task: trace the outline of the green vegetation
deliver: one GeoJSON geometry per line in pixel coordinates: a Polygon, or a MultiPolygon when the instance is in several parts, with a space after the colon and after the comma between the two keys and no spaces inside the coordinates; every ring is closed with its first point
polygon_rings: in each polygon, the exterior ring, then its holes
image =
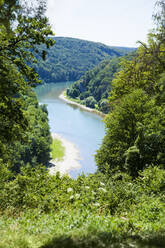
{"type": "Polygon", "coordinates": [[[86,72],[84,76],[82,76],[80,80],[76,82],[69,88],[68,88],[66,92],[68,97],[74,99],[83,105],[88,106],[86,107],[94,108],[108,114],[109,109],[109,106],[107,98],[111,89],[111,83],[115,73],[120,69],[120,64],[121,58],[114,58],[110,60],[106,60],[102,62],[97,66],[93,69],[86,72]]]}
{"type": "MultiPolygon", "coordinates": [[[[163,169],[165,164],[164,155],[165,140],[164,131],[164,125],[165,121],[164,112],[164,107],[165,103],[164,92],[165,74],[164,76],[165,66],[165,45],[164,41],[165,33],[165,29],[163,25],[164,18],[164,10],[162,7],[162,12],[156,17],[157,27],[153,32],[148,35],[148,45],[143,43],[142,43],[137,52],[137,56],[131,61],[126,60],[121,62],[122,69],[117,74],[112,83],[112,88],[111,95],[109,99],[110,111],[105,120],[106,128],[106,135],[103,141],[102,145],[97,154],[96,159],[99,171],[111,175],[117,171],[125,172],[129,174],[133,177],[137,177],[139,172],[150,165],[159,165],[163,169]]],[[[164,6],[164,2],[160,4],[164,6]]]]}
{"type": "Polygon", "coordinates": [[[43,0],[38,2],[38,8],[33,12],[21,5],[21,1],[0,0],[0,82],[0,123],[0,236],[0,248],[51,248],[66,247],[74,248],[89,247],[97,248],[104,247],[113,248],[118,247],[153,248],[164,247],[165,241],[165,170],[164,166],[165,134],[164,126],[165,122],[165,96],[164,92],[165,84],[165,44],[164,40],[165,34],[165,1],[159,1],[160,11],[154,16],[158,27],[149,34],[148,45],[141,43],[136,56],[131,60],[122,60],[120,69],[113,80],[111,94],[109,98],[110,110],[105,120],[106,126],[106,135],[100,148],[97,153],[96,158],[98,169],[97,173],[86,176],[82,174],[76,179],[72,179],[68,176],[50,175],[48,170],[45,166],[49,159],[51,139],[48,123],[46,106],[38,104],[36,97],[31,88],[38,82],[37,76],[31,68],[25,64],[34,56],[28,49],[35,50],[42,41],[48,46],[54,43],[46,38],[51,32],[44,16],[45,4],[43,0]]]}
{"type": "Polygon", "coordinates": [[[31,167],[34,167],[39,164],[47,164],[50,159],[50,145],[52,141],[49,129],[48,121],[47,110],[45,105],[39,105],[36,97],[33,91],[29,91],[25,97],[24,95],[24,113],[28,122],[28,125],[25,130],[22,134],[24,136],[21,140],[11,141],[8,143],[3,144],[4,149],[4,153],[1,154],[1,159],[9,166],[12,171],[19,172],[21,167],[27,165],[25,164],[30,164],[31,167]]]}
{"type": "MultiPolygon", "coordinates": [[[[91,107],[85,105],[84,102],[83,102],[78,98],[73,98],[67,95],[67,91],[71,88],[68,88],[64,93],[65,99],[66,99],[70,101],[71,101],[72,105],[73,103],[80,104],[78,105],[81,109],[82,108],[84,104],[85,107],[89,107],[90,109],[90,113],[91,111],[91,107]]],[[[94,108],[92,110],[93,113],[97,113],[99,115],[103,117],[105,117],[105,114],[98,109],[98,105],[96,104],[94,108]]],[[[88,111],[87,108],[86,110],[88,111]]]]}
{"type": "Polygon", "coordinates": [[[0,220],[1,224],[1,228],[0,232],[1,236],[0,247],[4,248],[8,245],[20,247],[62,247],[130,247],[134,244],[134,247],[163,247],[165,239],[165,204],[163,199],[165,183],[164,181],[165,171],[157,167],[152,166],[142,172],[137,179],[133,180],[127,174],[121,173],[109,178],[100,173],[86,177],[82,175],[75,180],[68,177],[61,177],[57,174],[56,176],[50,176],[43,167],[32,169],[28,167],[23,169],[19,175],[17,175],[13,181],[9,181],[9,175],[5,174],[6,178],[3,182],[3,190],[0,195],[0,203],[1,215],[0,220]]]}
{"type": "Polygon", "coordinates": [[[64,155],[65,153],[65,149],[62,144],[61,140],[57,139],[58,138],[53,138],[51,146],[51,158],[56,160],[59,161],[63,160],[64,155]]]}
{"type": "Polygon", "coordinates": [[[25,7],[21,1],[13,0],[14,1],[6,0],[1,3],[0,14],[0,83],[0,137],[0,148],[1,160],[10,167],[15,168],[15,164],[21,164],[23,156],[23,163],[32,162],[32,166],[36,163],[46,162],[48,156],[45,152],[49,146],[49,133],[47,119],[43,112],[45,112],[45,106],[42,110],[38,105],[38,102],[31,95],[31,88],[39,82],[38,76],[32,68],[26,65],[30,61],[36,62],[35,61],[34,53],[37,52],[37,46],[44,42],[48,48],[55,43],[51,39],[47,39],[47,36],[53,34],[49,27],[47,18],[44,17],[45,7],[44,1],[38,1],[38,5],[33,11],[31,8],[32,2],[29,1],[25,7]],[[15,155],[18,159],[16,162],[15,155]]]}
{"type": "MultiPolygon", "coordinates": [[[[50,49],[46,49],[47,55],[45,61],[41,60],[37,55],[37,64],[33,65],[40,77],[43,83],[74,81],[78,80],[87,70],[91,69],[105,59],[109,59],[113,57],[117,57],[125,55],[131,51],[135,50],[134,48],[110,47],[100,43],[92,42],[73,38],[59,37],[55,37],[56,44],[52,47],[50,49]]],[[[43,47],[37,49],[40,51],[41,48],[45,49],[44,45],[43,47]]]]}
{"type": "Polygon", "coordinates": [[[135,52],[133,52],[128,55],[123,57],[113,58],[109,60],[105,60],[103,61],[97,66],[93,69],[88,71],[77,81],[71,86],[68,88],[66,92],[68,97],[73,99],[80,103],[81,104],[91,108],[94,108],[104,113],[108,113],[110,109],[109,106],[108,96],[112,88],[112,81],[116,74],[116,73],[120,71],[121,67],[120,62],[125,59],[130,60],[134,57],[135,57],[135,52]]]}

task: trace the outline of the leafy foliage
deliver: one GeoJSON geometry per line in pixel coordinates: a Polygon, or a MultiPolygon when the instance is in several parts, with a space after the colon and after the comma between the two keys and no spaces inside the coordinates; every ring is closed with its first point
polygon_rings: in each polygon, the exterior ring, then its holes
{"type": "Polygon", "coordinates": [[[27,66],[28,61],[32,61],[35,62],[34,52],[37,52],[37,46],[44,42],[48,48],[54,42],[46,37],[52,34],[47,18],[44,17],[44,1],[38,1],[38,6],[35,10],[31,11],[31,6],[22,6],[22,1],[11,0],[13,1],[6,0],[1,3],[0,16],[1,23],[0,24],[0,79],[1,83],[0,88],[0,130],[1,134],[0,139],[0,154],[6,153],[3,145],[13,140],[20,140],[23,136],[24,131],[29,124],[24,112],[24,97],[26,94],[28,89],[40,82],[33,68],[27,66]]]}
{"type": "MultiPolygon", "coordinates": [[[[95,108],[105,113],[109,113],[109,108],[108,97],[112,87],[111,83],[115,75],[120,69],[120,63],[123,58],[114,58],[110,60],[106,60],[102,62],[97,66],[93,69],[88,71],[82,76],[80,80],[74,83],[71,87],[67,89],[67,94],[70,98],[78,100],[80,103],[86,105],[86,106],[91,108],[95,108]]],[[[132,53],[131,54],[124,57],[128,59],[128,60],[132,58],[136,54],[132,53]]]]}
{"type": "MultiPolygon", "coordinates": [[[[67,247],[70,239],[71,247],[78,247],[79,242],[82,242],[82,246],[92,247],[109,246],[117,244],[117,248],[125,244],[126,248],[130,244],[134,244],[135,247],[145,247],[144,243],[148,244],[152,242],[154,248],[154,241],[157,245],[155,237],[162,237],[162,248],[165,229],[165,208],[163,198],[165,186],[164,179],[165,171],[157,167],[150,167],[142,172],[136,180],[132,180],[128,175],[121,173],[109,178],[100,173],[86,177],[83,174],[74,180],[66,176],[60,177],[59,174],[52,176],[43,168],[40,167],[32,169],[27,167],[22,169],[20,173],[12,181],[4,180],[0,196],[0,209],[3,214],[0,218],[2,228],[7,229],[7,234],[13,230],[12,236],[15,244],[22,239],[28,243],[28,247],[32,247],[29,242],[31,240],[40,247],[55,247],[59,245],[64,245],[64,239],[67,247]],[[22,238],[18,235],[21,231],[22,238]],[[17,239],[13,238],[17,234],[17,239]],[[7,217],[6,221],[3,216],[7,217]],[[75,245],[71,241],[76,242],[75,245]]],[[[10,240],[6,238],[6,244],[10,244],[10,240]]],[[[0,229],[0,234],[5,235],[0,229]]],[[[4,239],[1,239],[1,245],[4,239]]],[[[158,242],[161,243],[161,238],[158,242]]]]}
{"type": "MultiPolygon", "coordinates": [[[[164,125],[165,121],[164,116],[164,95],[163,90],[164,86],[165,54],[165,46],[164,39],[165,29],[164,25],[158,25],[157,29],[148,35],[148,45],[142,43],[137,52],[137,56],[132,61],[122,61],[121,65],[122,69],[117,73],[115,78],[112,83],[112,90],[109,98],[111,109],[105,120],[106,126],[106,134],[101,147],[98,151],[96,158],[99,170],[105,173],[107,172],[110,174],[118,170],[129,173],[131,176],[136,177],[141,169],[142,170],[151,164],[159,165],[164,168],[164,149],[165,145],[164,140],[164,125]]],[[[162,19],[158,19],[159,23],[162,23],[162,19]]],[[[159,18],[165,18],[162,14],[159,18]]]]}
{"type": "Polygon", "coordinates": [[[29,163],[32,168],[39,164],[43,164],[47,165],[50,158],[50,145],[52,141],[49,128],[48,121],[47,111],[44,105],[39,106],[35,93],[31,90],[24,98],[24,106],[25,104],[24,113],[28,122],[28,127],[24,130],[23,135],[23,139],[15,141],[11,141],[5,144],[4,145],[5,149],[5,153],[1,157],[2,160],[9,165],[11,170],[19,173],[21,165],[22,167],[29,163]]]}
{"type": "Polygon", "coordinates": [[[86,72],[84,76],[82,76],[80,80],[74,83],[71,87],[67,89],[67,96],[71,97],[71,98],[80,100],[80,104],[81,103],[87,106],[87,107],[96,108],[105,113],[107,113],[109,109],[107,98],[108,98],[109,92],[111,89],[111,82],[113,78],[115,73],[119,70],[119,64],[120,58],[115,58],[110,60],[106,60],[102,62],[97,66],[93,69],[86,72]]]}
{"type": "MultiPolygon", "coordinates": [[[[40,77],[43,83],[59,82],[70,81],[74,81],[79,79],[87,70],[91,69],[105,59],[109,59],[113,57],[116,57],[124,55],[130,51],[134,50],[134,48],[110,47],[100,43],[93,42],[72,38],[58,37],[53,38],[56,42],[55,46],[45,51],[47,52],[47,56],[45,61],[42,60],[37,56],[38,63],[34,66],[40,77]]],[[[44,47],[41,48],[44,49],[44,47]]]]}

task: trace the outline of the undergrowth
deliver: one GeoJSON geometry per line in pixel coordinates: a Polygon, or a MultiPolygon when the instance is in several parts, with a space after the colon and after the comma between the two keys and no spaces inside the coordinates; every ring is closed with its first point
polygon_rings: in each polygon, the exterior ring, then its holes
{"type": "Polygon", "coordinates": [[[50,176],[45,168],[32,169],[28,167],[24,168],[21,173],[11,180],[11,175],[5,170],[3,170],[3,179],[0,183],[0,208],[1,212],[0,217],[0,248],[52,248],[65,247],[69,248],[92,247],[127,247],[148,248],[165,247],[165,200],[164,195],[165,183],[164,179],[165,175],[165,171],[156,167],[151,166],[140,174],[136,180],[132,180],[127,174],[117,174],[109,178],[99,173],[93,174],[87,176],[81,175],[75,181],[67,176],[61,177],[59,173],[54,176],[50,176]]]}

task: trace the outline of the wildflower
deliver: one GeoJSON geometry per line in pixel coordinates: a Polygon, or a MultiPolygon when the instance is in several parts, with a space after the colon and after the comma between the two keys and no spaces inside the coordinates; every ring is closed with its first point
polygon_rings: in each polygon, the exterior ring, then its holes
{"type": "Polygon", "coordinates": [[[67,191],[67,193],[72,192],[74,190],[72,188],[68,188],[67,191]]]}
{"type": "Polygon", "coordinates": [[[73,200],[74,198],[74,196],[72,194],[70,197],[70,200],[73,200]]]}
{"type": "Polygon", "coordinates": [[[80,198],[80,194],[76,194],[75,196],[77,200],[78,199],[80,198]]]}
{"type": "Polygon", "coordinates": [[[99,190],[105,193],[108,191],[104,188],[100,187],[99,190]]]}
{"type": "Polygon", "coordinates": [[[93,204],[93,205],[97,207],[101,205],[97,202],[93,204]]]}

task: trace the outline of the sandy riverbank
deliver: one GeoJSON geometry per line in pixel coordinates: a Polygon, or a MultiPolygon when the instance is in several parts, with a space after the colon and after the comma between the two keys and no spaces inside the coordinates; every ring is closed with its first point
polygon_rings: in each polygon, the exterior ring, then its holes
{"type": "Polygon", "coordinates": [[[69,176],[69,171],[71,171],[73,169],[77,169],[81,167],[80,162],[79,164],[80,157],[80,153],[79,151],[74,144],[57,134],[53,133],[52,132],[52,137],[57,139],[61,140],[62,144],[63,145],[65,149],[65,153],[64,158],[62,161],[51,160],[50,163],[54,164],[56,166],[54,166],[49,169],[50,173],[50,174],[54,174],[58,171],[59,171],[61,175],[68,174],[69,176]]]}
{"type": "Polygon", "coordinates": [[[105,117],[105,114],[99,111],[98,111],[95,109],[90,108],[83,105],[70,100],[66,98],[65,93],[64,95],[65,92],[66,91],[62,92],[62,94],[58,97],[61,99],[70,104],[75,105],[82,109],[86,110],[86,111],[95,113],[101,116],[101,117],[105,117]]]}

